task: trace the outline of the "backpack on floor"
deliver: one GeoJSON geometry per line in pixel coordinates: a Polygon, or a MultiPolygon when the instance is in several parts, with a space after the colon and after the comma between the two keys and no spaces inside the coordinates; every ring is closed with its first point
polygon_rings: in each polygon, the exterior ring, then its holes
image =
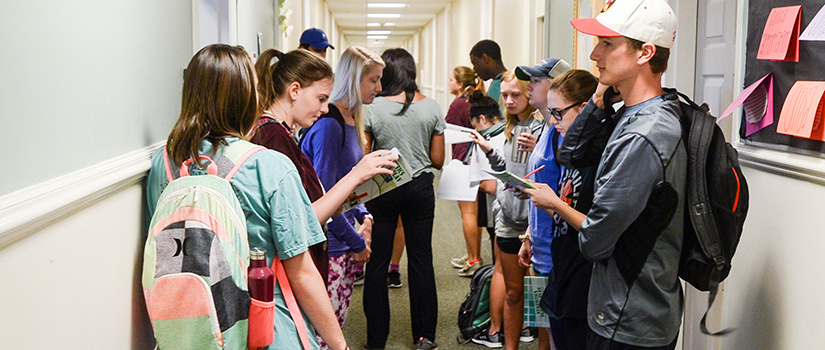
{"type": "MultiPolygon", "coordinates": [[[[245,217],[233,188],[229,181],[248,157],[264,148],[245,141],[237,141],[225,149],[222,156],[214,160],[202,155],[200,160],[208,165],[207,174],[190,176],[189,167],[194,160],[190,159],[179,166],[170,163],[167,151],[162,151],[168,183],[162,192],[150,224],[150,230],[145,246],[142,282],[147,307],[159,349],[246,349],[250,303],[247,285],[247,268],[249,261],[249,248],[245,217]]],[[[203,173],[202,169],[193,169],[194,173],[203,173]]]]}
{"type": "Polygon", "coordinates": [[[481,267],[473,273],[470,283],[470,290],[466,296],[464,301],[460,307],[457,324],[461,334],[461,338],[457,340],[462,343],[466,343],[470,341],[473,336],[486,329],[490,321],[490,303],[489,298],[490,286],[494,270],[494,265],[490,264],[481,267]]]}
{"type": "MultiPolygon", "coordinates": [[[[684,95],[672,89],[666,89],[668,99],[683,99],[680,103],[682,113],[681,118],[682,128],[688,156],[687,195],[685,210],[685,232],[678,276],[699,290],[709,292],[708,311],[716,296],[719,285],[730,273],[732,259],[741,236],[749,204],[749,194],[747,184],[738,162],[738,153],[725,139],[721,130],[716,123],[716,118],[710,115],[706,106],[699,106],[684,95]]],[[[721,335],[731,331],[727,329],[711,334],[706,327],[707,310],[699,325],[703,333],[713,335],[721,335]]]]}

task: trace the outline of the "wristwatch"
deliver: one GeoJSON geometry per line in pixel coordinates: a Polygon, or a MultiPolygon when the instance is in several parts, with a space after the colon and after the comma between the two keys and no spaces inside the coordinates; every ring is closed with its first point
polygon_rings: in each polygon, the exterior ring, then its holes
{"type": "Polygon", "coordinates": [[[524,233],[526,234],[519,235],[518,237],[521,242],[530,241],[531,241],[531,237],[529,233],[524,233]]]}

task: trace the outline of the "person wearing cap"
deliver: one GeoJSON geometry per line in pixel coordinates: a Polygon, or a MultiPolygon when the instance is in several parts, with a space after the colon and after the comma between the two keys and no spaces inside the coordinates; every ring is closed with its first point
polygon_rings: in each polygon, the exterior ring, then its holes
{"type": "Polygon", "coordinates": [[[500,92],[501,77],[507,70],[502,61],[501,56],[501,51],[500,47],[495,41],[489,40],[481,40],[474,45],[469,54],[473,69],[482,80],[494,79],[487,90],[487,95],[497,101],[499,101],[501,93],[500,92]]]}
{"type": "Polygon", "coordinates": [[[334,46],[329,43],[327,36],[323,30],[316,28],[310,28],[303,32],[300,38],[299,48],[307,50],[319,57],[323,59],[326,59],[327,48],[335,49],[334,46]]]}
{"type": "MultiPolygon", "coordinates": [[[[687,160],[685,147],[681,141],[680,108],[678,100],[664,94],[660,81],[676,34],[676,16],[665,0],[611,0],[596,18],[571,20],[572,25],[580,32],[599,37],[590,57],[598,67],[600,87],[568,129],[559,157],[563,164],[598,159],[593,204],[579,225],[579,247],[584,257],[594,262],[588,297],[588,349],[674,349],[680,326],[683,308],[683,297],[678,271],[683,236],[684,206],[687,160]],[[600,155],[583,155],[595,144],[588,144],[587,127],[602,122],[615,125],[600,155]],[[624,107],[613,113],[611,104],[623,99],[624,107]]],[[[528,191],[538,207],[550,208],[542,198],[551,191],[528,191]]]]}

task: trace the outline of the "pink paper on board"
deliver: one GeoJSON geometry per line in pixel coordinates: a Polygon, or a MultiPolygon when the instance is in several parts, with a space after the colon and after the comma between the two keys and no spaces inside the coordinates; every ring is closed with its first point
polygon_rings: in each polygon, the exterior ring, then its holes
{"type": "Polygon", "coordinates": [[[801,16],[801,5],[782,7],[773,8],[767,20],[762,36],[757,56],[757,59],[798,62],[799,56],[799,40],[801,16]]]}
{"type": "Polygon", "coordinates": [[[816,41],[825,41],[825,7],[822,7],[816,15],[811,21],[803,32],[800,36],[799,40],[816,41]]]}
{"type": "Polygon", "coordinates": [[[777,132],[783,134],[804,138],[823,140],[823,130],[824,130],[822,117],[823,111],[823,94],[825,94],[825,81],[797,81],[793,86],[788,94],[784,104],[782,108],[777,126],[777,132]]]}
{"type": "MultiPolygon", "coordinates": [[[[746,137],[774,123],[773,100],[773,74],[769,73],[754,83],[743,90],[727,108],[724,112],[717,120],[721,120],[731,114],[743,104],[751,104],[756,105],[760,104],[764,106],[764,114],[758,122],[754,123],[746,121],[746,137]],[[753,94],[758,87],[763,87],[767,90],[765,94],[753,94]]],[[[750,111],[746,108],[746,113],[750,111]]]]}

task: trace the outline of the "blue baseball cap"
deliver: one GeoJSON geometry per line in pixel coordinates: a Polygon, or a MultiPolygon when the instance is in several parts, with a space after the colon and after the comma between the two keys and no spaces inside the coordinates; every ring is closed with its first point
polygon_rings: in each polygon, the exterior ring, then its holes
{"type": "Polygon", "coordinates": [[[303,32],[300,38],[300,45],[309,45],[317,50],[322,50],[328,47],[335,49],[329,42],[327,37],[325,33],[321,29],[315,28],[310,28],[303,32]]]}
{"type": "Polygon", "coordinates": [[[531,77],[547,78],[551,79],[573,68],[564,60],[557,58],[545,58],[534,66],[517,66],[514,73],[519,80],[530,80],[531,77]]]}

